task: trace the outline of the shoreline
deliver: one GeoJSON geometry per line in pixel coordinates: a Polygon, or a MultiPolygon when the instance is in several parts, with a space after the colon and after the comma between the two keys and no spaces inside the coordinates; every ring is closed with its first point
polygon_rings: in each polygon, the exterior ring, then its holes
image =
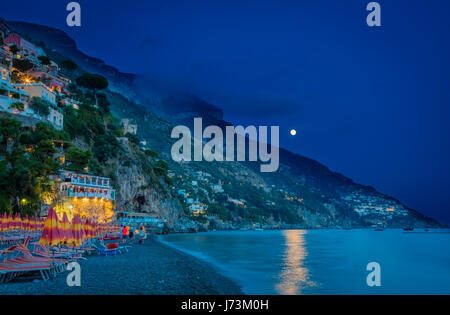
{"type": "Polygon", "coordinates": [[[57,275],[57,277],[46,282],[42,281],[28,281],[0,284],[0,295],[94,295],[98,294],[107,295],[243,295],[242,290],[235,282],[219,273],[214,266],[202,260],[163,243],[152,237],[146,240],[145,245],[133,245],[129,252],[115,256],[100,256],[96,255],[86,256],[87,260],[80,260],[81,272],[81,287],[69,287],[66,283],[67,271],[57,275]]]}

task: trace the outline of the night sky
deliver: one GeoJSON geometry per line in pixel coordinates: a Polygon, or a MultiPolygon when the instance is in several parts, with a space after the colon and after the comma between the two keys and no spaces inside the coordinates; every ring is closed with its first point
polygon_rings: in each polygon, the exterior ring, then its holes
{"type": "Polygon", "coordinates": [[[223,109],[227,120],[236,124],[279,125],[282,133],[280,142],[283,147],[316,160],[362,184],[370,185],[401,200],[409,206],[444,222],[450,223],[449,111],[450,101],[450,28],[448,21],[449,1],[427,1],[399,0],[379,1],[382,9],[382,28],[369,28],[366,24],[366,6],[369,0],[228,1],[169,1],[79,1],[82,7],[82,28],[70,28],[65,25],[67,1],[21,0],[19,5],[14,1],[1,1],[0,16],[10,20],[33,22],[62,29],[77,41],[79,48],[89,55],[100,58],[123,71],[149,76],[165,85],[188,90],[223,109]],[[298,130],[295,137],[288,135],[291,128],[298,130]]]}

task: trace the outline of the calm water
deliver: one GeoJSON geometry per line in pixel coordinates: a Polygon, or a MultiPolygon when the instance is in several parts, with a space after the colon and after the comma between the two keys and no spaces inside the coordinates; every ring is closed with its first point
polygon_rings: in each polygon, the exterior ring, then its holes
{"type": "Polygon", "coordinates": [[[163,236],[161,240],[179,249],[203,259],[215,265],[219,271],[239,284],[247,294],[450,294],[450,231],[406,232],[399,230],[386,230],[382,232],[367,230],[344,231],[340,230],[287,230],[283,231],[261,231],[215,232],[192,234],[179,234],[163,236]],[[378,262],[381,267],[381,287],[367,287],[366,278],[369,273],[366,269],[368,262],[378,262]]]}

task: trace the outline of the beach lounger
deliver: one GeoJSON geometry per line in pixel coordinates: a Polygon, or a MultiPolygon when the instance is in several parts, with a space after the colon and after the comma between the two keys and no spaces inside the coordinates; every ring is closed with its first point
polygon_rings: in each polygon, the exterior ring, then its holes
{"type": "Polygon", "coordinates": [[[15,246],[8,250],[8,254],[15,253],[16,250],[24,255],[21,257],[7,258],[0,262],[0,282],[7,282],[12,280],[17,277],[25,274],[36,273],[40,275],[44,281],[48,280],[52,274],[63,262],[52,263],[49,259],[43,259],[31,256],[23,253],[22,251],[18,250],[19,247],[15,246]]]}
{"type": "Polygon", "coordinates": [[[110,243],[112,244],[107,244],[106,246],[102,244],[101,245],[96,247],[98,251],[99,254],[102,255],[108,256],[109,255],[117,255],[122,253],[121,247],[120,249],[118,243],[110,243]]]}
{"type": "Polygon", "coordinates": [[[31,238],[29,236],[22,245],[22,243],[0,252],[5,255],[5,259],[0,264],[0,282],[7,282],[12,280],[17,277],[25,275],[29,276],[35,274],[40,275],[45,282],[52,276],[56,276],[57,273],[64,271],[66,266],[70,261],[69,259],[53,258],[48,257],[33,256],[28,247],[29,242],[31,238]],[[7,255],[12,257],[8,258],[7,255]]]}

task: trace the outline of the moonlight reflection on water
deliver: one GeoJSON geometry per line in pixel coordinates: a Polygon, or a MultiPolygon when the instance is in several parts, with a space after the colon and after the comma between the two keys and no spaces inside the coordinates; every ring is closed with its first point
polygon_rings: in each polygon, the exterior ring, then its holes
{"type": "Polygon", "coordinates": [[[306,286],[314,286],[314,282],[309,281],[308,269],[305,267],[304,263],[307,256],[307,252],[305,246],[305,241],[304,236],[307,232],[303,230],[286,230],[282,232],[285,239],[285,244],[286,248],[283,257],[282,270],[279,276],[279,283],[276,284],[277,291],[281,294],[286,295],[296,295],[301,294],[301,289],[306,286]]]}

